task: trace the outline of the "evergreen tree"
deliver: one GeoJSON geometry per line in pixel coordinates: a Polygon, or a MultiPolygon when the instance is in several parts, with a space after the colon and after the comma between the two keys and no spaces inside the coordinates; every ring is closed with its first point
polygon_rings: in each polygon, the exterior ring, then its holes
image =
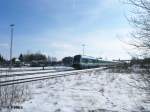
{"type": "Polygon", "coordinates": [[[6,61],[0,53],[0,65],[3,65],[6,61]]]}
{"type": "Polygon", "coordinates": [[[22,62],[24,61],[23,58],[24,58],[22,54],[21,53],[18,59],[22,62]]]}

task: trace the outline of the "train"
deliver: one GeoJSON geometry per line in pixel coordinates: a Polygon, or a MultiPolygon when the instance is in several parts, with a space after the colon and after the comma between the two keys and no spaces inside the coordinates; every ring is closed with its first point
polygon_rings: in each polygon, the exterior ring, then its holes
{"type": "Polygon", "coordinates": [[[110,61],[106,61],[99,59],[89,56],[81,55],[75,55],[73,59],[73,62],[72,67],[76,69],[85,69],[94,68],[102,66],[110,66],[114,64],[114,63],[110,61]]]}

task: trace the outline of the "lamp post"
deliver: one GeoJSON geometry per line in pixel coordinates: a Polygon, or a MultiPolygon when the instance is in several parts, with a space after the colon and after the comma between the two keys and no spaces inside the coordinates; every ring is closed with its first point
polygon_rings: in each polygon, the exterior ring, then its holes
{"type": "Polygon", "coordinates": [[[12,51],[13,47],[12,49],[13,45],[13,38],[14,26],[16,25],[12,24],[10,26],[10,34],[11,32],[10,39],[10,66],[9,67],[11,71],[12,65],[12,51]]]}

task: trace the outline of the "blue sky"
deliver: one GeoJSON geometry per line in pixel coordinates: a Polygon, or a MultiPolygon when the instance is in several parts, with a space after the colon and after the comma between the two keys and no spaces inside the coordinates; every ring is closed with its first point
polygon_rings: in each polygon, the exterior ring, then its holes
{"type": "Polygon", "coordinates": [[[107,58],[112,59],[116,59],[120,58],[122,59],[126,59],[130,58],[126,50],[126,46],[118,38],[122,37],[126,37],[130,29],[127,21],[124,15],[127,7],[118,0],[0,0],[0,53],[5,57],[9,56],[9,47],[10,30],[9,26],[11,23],[15,24],[14,39],[13,52],[13,56],[17,56],[21,53],[32,52],[41,52],[51,56],[55,56],[59,59],[65,56],[71,56],[82,53],[82,44],[85,44],[85,54],[90,56],[107,58]]]}

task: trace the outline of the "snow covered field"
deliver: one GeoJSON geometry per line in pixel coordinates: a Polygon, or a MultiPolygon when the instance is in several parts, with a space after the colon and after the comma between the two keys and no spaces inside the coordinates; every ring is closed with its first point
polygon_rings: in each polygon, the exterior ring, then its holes
{"type": "Polygon", "coordinates": [[[110,73],[106,71],[97,71],[95,72],[83,73],[72,76],[63,77],[55,79],[51,79],[43,81],[33,82],[35,83],[28,83],[30,84],[29,88],[31,92],[31,94],[30,98],[25,101],[22,105],[24,109],[14,110],[12,111],[15,112],[132,112],[134,111],[141,112],[145,110],[150,110],[150,106],[148,103],[144,103],[147,97],[145,92],[136,88],[130,85],[134,85],[134,83],[139,83],[132,79],[132,77],[136,75],[134,74],[118,73],[110,73]]]}

